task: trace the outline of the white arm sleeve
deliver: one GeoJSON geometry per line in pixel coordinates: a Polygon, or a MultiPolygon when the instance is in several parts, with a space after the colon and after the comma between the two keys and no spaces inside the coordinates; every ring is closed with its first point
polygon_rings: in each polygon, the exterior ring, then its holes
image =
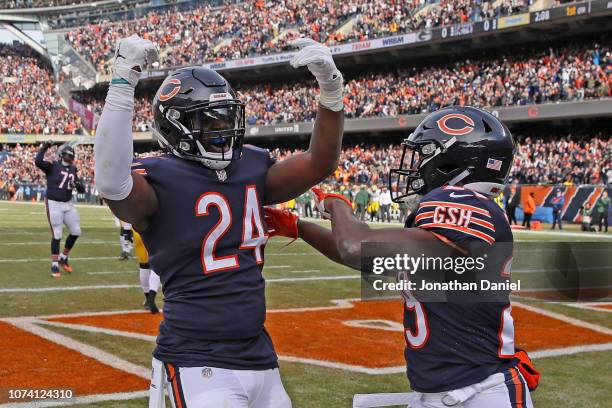
{"type": "Polygon", "coordinates": [[[97,127],[94,146],[95,170],[95,180],[96,186],[101,196],[110,200],[117,201],[125,199],[131,192],[133,185],[131,170],[133,154],[132,122],[134,103],[134,87],[126,84],[110,84],[105,105],[97,127]]]}

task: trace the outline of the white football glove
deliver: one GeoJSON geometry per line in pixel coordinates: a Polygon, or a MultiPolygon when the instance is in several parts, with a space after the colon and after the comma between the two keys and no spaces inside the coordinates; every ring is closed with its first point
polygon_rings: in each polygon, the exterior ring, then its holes
{"type": "Polygon", "coordinates": [[[306,66],[315,77],[320,87],[320,102],[324,107],[337,112],[343,109],[343,79],[342,75],[334,63],[330,49],[326,46],[309,38],[300,38],[291,42],[291,46],[299,48],[297,54],[291,59],[290,64],[295,68],[306,66]]]}
{"type": "Polygon", "coordinates": [[[143,39],[135,34],[131,36],[117,41],[114,62],[113,79],[111,83],[126,83],[121,80],[123,79],[133,87],[136,87],[142,72],[148,66],[159,61],[159,54],[157,48],[151,41],[143,39]]]}

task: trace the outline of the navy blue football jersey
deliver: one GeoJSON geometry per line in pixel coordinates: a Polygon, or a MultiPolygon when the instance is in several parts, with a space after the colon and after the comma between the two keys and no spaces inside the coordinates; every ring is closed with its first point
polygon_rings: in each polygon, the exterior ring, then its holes
{"type": "MultiPolygon", "coordinates": [[[[494,301],[469,303],[431,302],[419,302],[416,298],[405,302],[404,321],[406,341],[405,357],[407,364],[407,374],[413,389],[420,392],[442,392],[467,386],[481,381],[493,373],[501,372],[515,365],[514,354],[514,328],[509,297],[505,293],[494,301]]],[[[419,203],[418,210],[406,221],[406,227],[418,227],[435,233],[441,240],[449,242],[469,254],[473,254],[480,248],[499,243],[508,243],[495,247],[495,256],[490,257],[487,267],[499,272],[499,276],[509,276],[512,257],[512,233],[504,212],[496,203],[482,195],[463,188],[447,186],[435,189],[423,197],[419,203]]]]}
{"type": "Polygon", "coordinates": [[[40,149],[37,154],[35,160],[35,164],[45,173],[47,182],[46,198],[56,201],[65,202],[72,200],[72,194],[75,184],[79,182],[76,166],[72,165],[64,166],[60,160],[56,160],[52,162],[43,160],[47,149],[40,149]]]}
{"type": "Polygon", "coordinates": [[[273,163],[268,151],[251,146],[244,146],[241,158],[222,171],[211,170],[196,162],[178,158],[170,154],[136,159],[133,165],[133,171],[144,176],[155,190],[159,205],[157,212],[147,228],[141,234],[150,256],[151,267],[160,275],[164,294],[164,315],[154,354],[159,360],[183,366],[210,366],[233,369],[269,369],[277,366],[277,358],[270,338],[264,327],[266,314],[265,297],[265,284],[262,274],[265,244],[268,238],[263,209],[266,177],[269,166],[273,163]]]}

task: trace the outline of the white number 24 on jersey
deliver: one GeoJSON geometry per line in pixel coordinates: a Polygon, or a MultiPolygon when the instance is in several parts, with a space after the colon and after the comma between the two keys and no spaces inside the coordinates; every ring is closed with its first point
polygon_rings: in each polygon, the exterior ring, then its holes
{"type": "MultiPolygon", "coordinates": [[[[202,243],[201,260],[204,274],[208,274],[240,267],[237,254],[218,257],[214,254],[218,242],[227,232],[233,223],[232,210],[226,197],[218,192],[208,192],[201,195],[196,203],[196,217],[209,216],[210,206],[216,206],[219,212],[219,220],[203,239],[202,243]]],[[[245,188],[244,213],[242,224],[242,241],[238,249],[253,249],[257,264],[263,264],[263,249],[269,237],[264,228],[255,184],[245,188]]]]}

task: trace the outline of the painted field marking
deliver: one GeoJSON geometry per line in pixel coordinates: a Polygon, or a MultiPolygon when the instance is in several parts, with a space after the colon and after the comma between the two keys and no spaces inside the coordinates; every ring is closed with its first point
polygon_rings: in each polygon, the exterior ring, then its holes
{"type": "Polygon", "coordinates": [[[150,370],[146,368],[132,363],[119,357],[97,348],[44,328],[36,324],[36,319],[28,318],[10,318],[2,320],[13,325],[18,328],[64,347],[74,350],[83,355],[91,358],[101,363],[148,380],[150,376],[150,370]]]}
{"type": "MultiPolygon", "coordinates": [[[[27,241],[25,242],[0,242],[0,246],[28,246],[45,245],[49,245],[50,241],[27,241]]],[[[79,246],[84,245],[107,245],[120,246],[120,243],[116,241],[87,240],[78,240],[79,246]]]]}
{"type": "MultiPolygon", "coordinates": [[[[293,356],[280,353],[278,358],[282,361],[309,364],[330,368],[339,369],[374,375],[401,373],[405,372],[405,366],[367,367],[355,364],[349,364],[321,359],[293,356]]],[[[53,316],[40,316],[32,319],[37,323],[59,327],[63,327],[90,332],[107,334],[153,342],[156,336],[77,323],[53,322],[47,321],[53,316]]],[[[530,356],[535,359],[568,355],[580,353],[612,350],[612,342],[597,344],[592,344],[546,349],[530,352],[530,356]]],[[[517,302],[513,302],[517,307],[577,326],[608,335],[612,335],[612,330],[597,325],[517,302]]],[[[351,302],[359,299],[342,299],[333,301],[333,305],[320,307],[309,307],[290,309],[281,309],[269,310],[268,313],[294,312],[307,312],[325,310],[351,309],[356,306],[351,302]]],[[[346,320],[343,324],[356,327],[394,331],[403,331],[400,323],[391,324],[386,320],[346,320]]],[[[79,316],[86,317],[95,315],[100,316],[107,314],[120,314],[121,312],[98,312],[94,313],[80,313],[61,315],[54,315],[68,318],[79,316]]],[[[125,313],[143,313],[140,311],[128,311],[125,313]]]]}
{"type": "MultiPolygon", "coordinates": [[[[15,201],[2,201],[2,204],[11,205],[18,205],[33,206],[44,207],[44,202],[15,201]]],[[[110,209],[108,207],[100,205],[86,204],[74,204],[75,207],[80,208],[100,209],[106,210],[106,211],[110,212],[110,209]]]]}
{"type": "MultiPolygon", "coordinates": [[[[0,259],[0,263],[16,263],[39,262],[49,262],[49,258],[45,257],[39,258],[14,258],[16,259],[4,258],[0,259]]],[[[118,257],[114,256],[101,256],[99,257],[71,257],[70,259],[73,261],[86,261],[109,260],[118,260],[118,257]]],[[[313,252],[289,253],[277,252],[279,253],[266,253],[266,257],[275,256],[311,256],[316,253],[313,249],[313,252]]]]}
{"type": "MultiPolygon", "coordinates": [[[[124,289],[141,288],[141,285],[129,284],[115,284],[113,285],[89,285],[75,286],[53,287],[25,288],[4,288],[0,289],[0,293],[15,293],[50,292],[73,291],[88,290],[111,289],[124,289]]],[[[336,276],[326,276],[304,277],[269,278],[265,280],[268,283],[300,282],[313,281],[324,281],[345,280],[356,279],[360,278],[360,275],[338,275],[336,276]]]]}
{"type": "Polygon", "coordinates": [[[91,272],[86,272],[87,275],[100,275],[119,274],[135,274],[139,272],[135,270],[127,270],[125,271],[111,271],[91,272]]]}
{"type": "Polygon", "coordinates": [[[146,341],[153,342],[155,341],[156,337],[139,333],[103,328],[88,325],[59,322],[46,320],[37,319],[32,321],[37,324],[41,324],[50,326],[70,329],[89,332],[123,337],[146,341]]]}
{"type": "Polygon", "coordinates": [[[116,285],[91,285],[77,286],[55,287],[26,288],[6,288],[0,289],[0,293],[24,293],[47,292],[75,291],[85,290],[114,289],[140,288],[140,285],[124,284],[125,285],[118,284],[116,285]]]}
{"type": "Polygon", "coordinates": [[[612,302],[594,302],[580,303],[576,302],[576,303],[569,302],[567,303],[561,303],[565,306],[586,310],[593,311],[609,313],[612,313],[612,302]]]}
{"type": "Polygon", "coordinates": [[[296,273],[294,274],[301,273],[313,273],[320,272],[320,270],[318,269],[314,269],[312,270],[299,270],[291,271],[291,273],[296,273]]]}
{"type": "Polygon", "coordinates": [[[519,302],[512,302],[512,304],[535,313],[536,313],[565,322],[566,323],[580,327],[586,328],[593,331],[608,335],[612,335],[612,329],[601,326],[581,320],[571,317],[562,314],[519,302]]]}
{"type": "MultiPolygon", "coordinates": [[[[38,262],[49,262],[49,258],[24,258],[10,259],[4,258],[0,259],[0,263],[17,263],[38,262]]],[[[71,257],[70,260],[75,261],[87,261],[108,260],[118,260],[118,257],[114,256],[102,256],[100,257],[71,257]]]]}

